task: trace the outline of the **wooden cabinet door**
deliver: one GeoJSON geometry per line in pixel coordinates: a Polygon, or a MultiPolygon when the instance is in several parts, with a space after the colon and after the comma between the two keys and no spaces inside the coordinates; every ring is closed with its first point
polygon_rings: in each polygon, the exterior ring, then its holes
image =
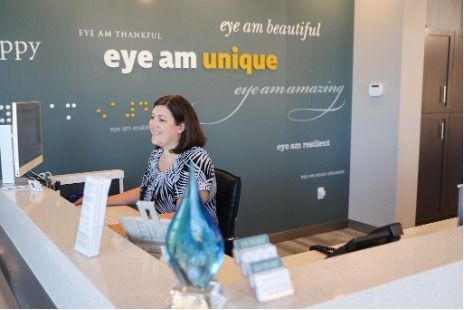
{"type": "Polygon", "coordinates": [[[462,184],[463,180],[463,121],[462,112],[449,113],[449,123],[446,129],[447,133],[445,158],[444,177],[444,190],[443,197],[444,195],[443,207],[444,217],[453,217],[457,215],[458,197],[458,190],[457,185],[462,184]]]}
{"type": "Polygon", "coordinates": [[[454,112],[463,111],[463,74],[462,70],[463,66],[463,53],[462,49],[463,41],[462,34],[456,34],[455,38],[454,51],[452,70],[451,75],[449,100],[450,112],[454,112]]]}
{"type": "Polygon", "coordinates": [[[451,32],[443,32],[427,30],[426,33],[424,57],[423,89],[422,98],[422,113],[440,112],[444,112],[448,111],[449,91],[449,87],[448,82],[451,77],[450,66],[452,62],[452,51],[454,40],[454,34],[451,32]]]}
{"type": "Polygon", "coordinates": [[[426,223],[432,219],[440,217],[441,213],[442,197],[442,186],[443,170],[442,168],[444,156],[445,139],[447,120],[447,113],[437,113],[433,114],[422,114],[421,127],[419,169],[418,190],[416,216],[416,224],[418,225],[426,223]]]}

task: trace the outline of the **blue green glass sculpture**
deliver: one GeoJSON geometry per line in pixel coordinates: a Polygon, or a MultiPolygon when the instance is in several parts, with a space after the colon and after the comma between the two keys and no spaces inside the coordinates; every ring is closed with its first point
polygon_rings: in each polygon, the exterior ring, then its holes
{"type": "Polygon", "coordinates": [[[192,162],[190,166],[189,184],[181,203],[168,229],[166,237],[166,250],[169,263],[181,285],[199,288],[206,288],[223,263],[224,247],[222,236],[216,224],[210,217],[202,203],[199,193],[198,187],[195,176],[196,170],[192,162]]]}

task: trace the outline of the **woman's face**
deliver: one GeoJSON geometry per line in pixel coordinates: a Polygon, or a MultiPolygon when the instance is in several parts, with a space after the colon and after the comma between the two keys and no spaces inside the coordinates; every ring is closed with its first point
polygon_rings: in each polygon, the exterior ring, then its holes
{"type": "Polygon", "coordinates": [[[154,107],[149,123],[149,127],[152,135],[151,142],[156,145],[164,149],[170,150],[176,147],[180,139],[182,133],[184,129],[184,123],[177,125],[173,116],[169,109],[164,105],[159,105],[154,107]]]}

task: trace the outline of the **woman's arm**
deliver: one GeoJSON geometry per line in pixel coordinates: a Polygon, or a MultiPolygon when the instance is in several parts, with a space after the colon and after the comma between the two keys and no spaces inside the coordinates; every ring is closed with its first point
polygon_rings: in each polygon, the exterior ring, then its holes
{"type": "Polygon", "coordinates": [[[107,202],[107,206],[124,205],[135,205],[135,204],[140,198],[140,187],[137,187],[130,190],[115,195],[109,196],[107,202]]]}
{"type": "MultiPolygon", "coordinates": [[[[108,197],[107,202],[107,206],[124,205],[134,205],[139,199],[140,186],[136,188],[132,189],[119,194],[113,195],[108,197]]],[[[77,200],[73,204],[77,206],[82,204],[83,202],[83,197],[82,197],[77,200]]]]}
{"type": "MultiPolygon", "coordinates": [[[[199,192],[200,196],[200,200],[201,199],[203,203],[207,203],[206,202],[208,199],[209,192],[207,190],[203,190],[199,192]]],[[[177,199],[176,204],[177,208],[179,206],[182,200],[182,198],[178,198],[180,199],[177,199]]]]}

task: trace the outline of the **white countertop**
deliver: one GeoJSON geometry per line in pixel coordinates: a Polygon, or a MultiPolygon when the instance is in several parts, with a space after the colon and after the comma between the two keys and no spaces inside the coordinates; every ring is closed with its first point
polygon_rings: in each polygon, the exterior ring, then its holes
{"type": "MultiPolygon", "coordinates": [[[[162,308],[167,306],[168,291],[177,282],[169,267],[162,261],[156,259],[109,229],[105,227],[100,255],[93,258],[87,258],[73,250],[76,231],[79,218],[79,208],[62,199],[57,193],[47,190],[40,193],[23,190],[0,190],[0,224],[6,232],[58,308],[162,308]]],[[[446,281],[456,286],[459,293],[447,291],[448,295],[460,295],[462,308],[462,229],[448,223],[427,227],[419,227],[409,233],[409,237],[393,243],[323,260],[315,261],[309,258],[310,252],[284,258],[284,264],[289,268],[296,292],[293,296],[262,304],[258,303],[247,281],[232,258],[226,257],[223,266],[217,276],[225,295],[229,299],[226,308],[279,308],[332,307],[356,305],[356,297],[363,296],[363,305],[375,305],[378,300],[385,300],[385,294],[399,283],[407,282],[413,295],[426,291],[427,287],[421,289],[419,284],[439,275],[439,280],[430,282],[440,286],[446,281]],[[458,280],[450,274],[449,279],[445,275],[456,268],[461,268],[461,275],[458,280]]],[[[440,301],[444,307],[454,307],[456,300],[450,298],[440,301]]],[[[402,307],[393,298],[385,307],[402,307]]]]}

